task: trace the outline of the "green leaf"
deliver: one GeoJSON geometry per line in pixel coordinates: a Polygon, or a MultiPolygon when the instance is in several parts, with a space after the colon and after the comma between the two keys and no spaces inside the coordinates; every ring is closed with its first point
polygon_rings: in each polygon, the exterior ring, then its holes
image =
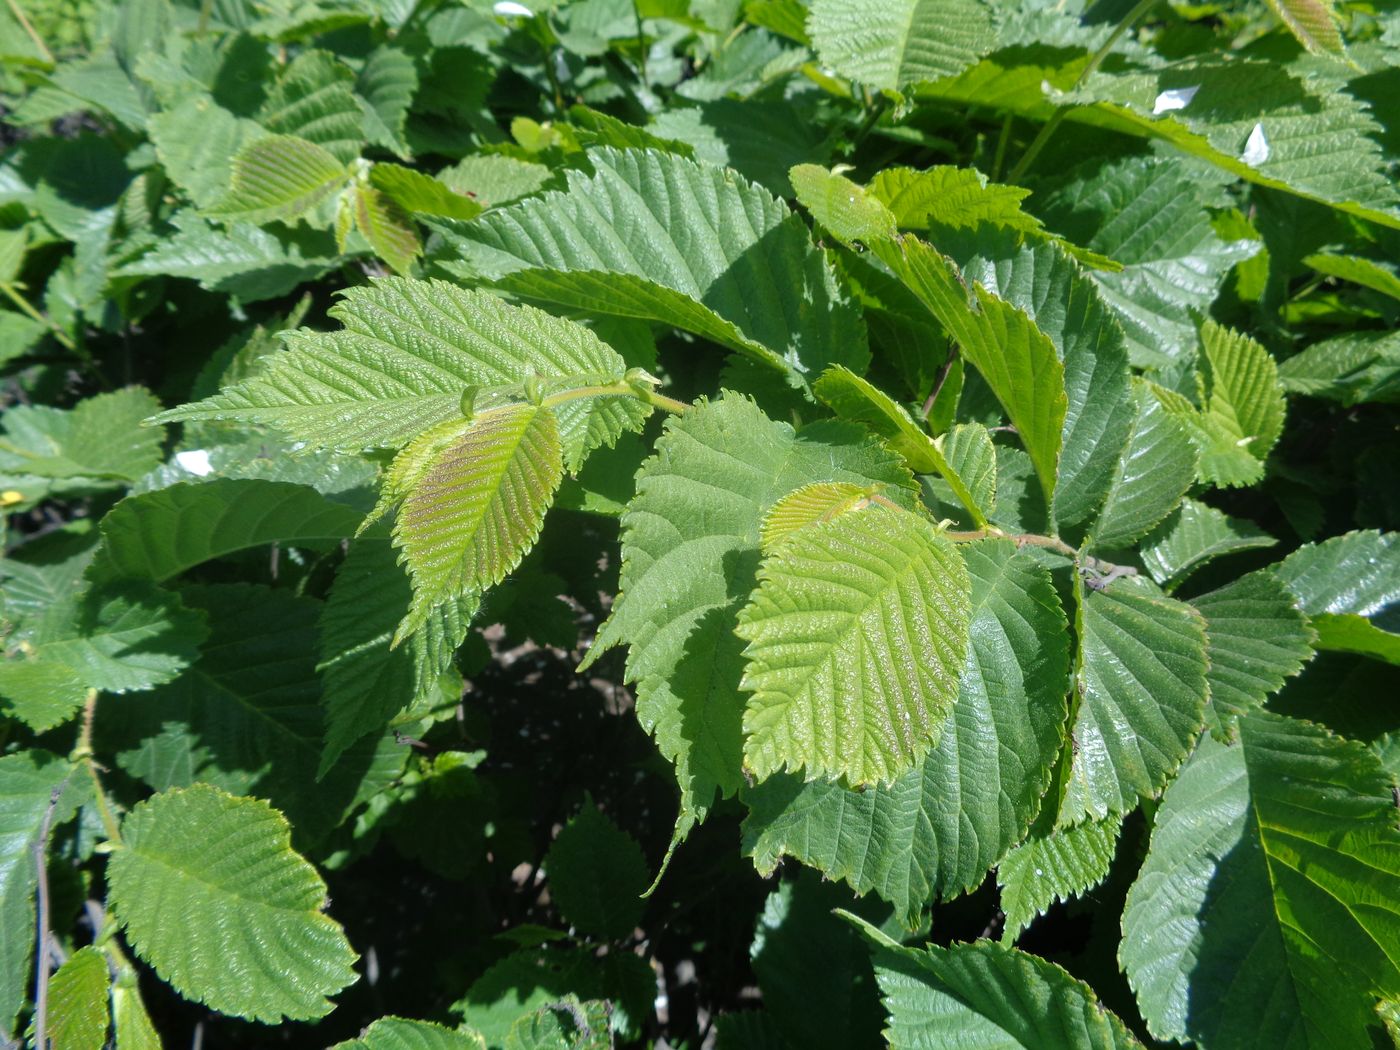
{"type": "Polygon", "coordinates": [[[1160,1038],[1237,1047],[1369,1045],[1373,996],[1395,997],[1400,984],[1393,948],[1400,930],[1400,834],[1396,832],[1391,781],[1364,746],[1337,738],[1318,726],[1256,711],[1239,718],[1239,743],[1229,747],[1206,737],[1169,790],[1158,810],[1147,859],[1128,897],[1120,956],[1150,1030],[1160,1038]]]}
{"type": "Polygon", "coordinates": [[[908,235],[900,240],[875,242],[870,249],[914,292],[958,343],[962,354],[977,368],[1006,411],[1032,459],[1048,501],[1054,492],[1061,444],[1061,432],[1066,413],[1065,372],[1054,345],[1025,312],[988,292],[981,284],[974,284],[971,294],[947,259],[918,239],[908,235]]]}
{"type": "Polygon", "coordinates": [[[327,150],[316,144],[290,135],[274,135],[256,139],[242,147],[235,159],[231,192],[220,202],[219,209],[223,214],[256,224],[297,219],[309,212],[343,186],[349,177],[345,165],[327,150]]]}
{"type": "Polygon", "coordinates": [[[357,958],[339,925],[324,914],[327,888],[313,867],[290,848],[290,828],[284,816],[260,800],[234,797],[206,784],[161,793],[133,808],[123,822],[121,847],[112,854],[107,867],[109,902],[135,951],[182,995],[226,1014],[271,1023],[324,1016],[334,1007],[328,998],[357,979],[352,966],[357,958]],[[188,923],[170,924],[169,914],[191,916],[188,923]]]}
{"type": "Polygon", "coordinates": [[[13,406],[5,412],[0,448],[0,471],[9,474],[57,479],[98,488],[108,488],[134,480],[161,462],[162,429],[141,427],[142,420],[160,408],[159,402],[143,387],[128,387],[89,398],[67,411],[44,406],[13,406]]]}
{"type": "Polygon", "coordinates": [[[1345,55],[1345,47],[1331,3],[1327,0],[1269,0],[1269,5],[1297,39],[1308,51],[1318,54],[1345,55]]]}
{"type": "MultiPolygon", "coordinates": [[[[779,882],[762,905],[749,953],[765,1011],[774,1017],[781,1033],[777,1045],[799,1047],[805,1050],[848,1050],[867,1041],[877,1030],[881,1015],[867,948],[858,932],[833,912],[852,903],[848,890],[820,880],[814,872],[800,872],[795,880],[779,882]]],[[[875,918],[888,912],[876,901],[860,909],[875,918]]]]}
{"type": "Polygon", "coordinates": [[[334,247],[328,240],[318,246],[279,236],[250,223],[233,222],[221,227],[183,210],[172,217],[175,232],[163,238],[148,251],[114,270],[115,277],[165,275],[196,280],[206,289],[251,302],[285,295],[303,282],[318,278],[336,263],[334,247]]]}
{"type": "Polygon", "coordinates": [[[376,163],[370,170],[369,180],[373,186],[408,211],[428,215],[465,220],[473,219],[483,210],[482,204],[472,198],[450,188],[438,179],[410,168],[388,163],[376,163]]]}
{"type": "Polygon", "coordinates": [[[16,1016],[27,997],[35,944],[35,894],[37,879],[34,848],[41,835],[47,813],[53,805],[52,828],[67,821],[90,794],[91,782],[78,768],[46,752],[32,749],[0,757],[0,1032],[9,1032],[16,1016]]]}
{"type": "Polygon", "coordinates": [[[72,622],[40,639],[35,651],[41,661],[54,661],[71,669],[84,686],[115,693],[145,690],[173,679],[194,661],[207,633],[202,617],[184,607],[178,596],[144,581],[132,580],[94,588],[70,605],[72,622]]]}
{"type": "Polygon", "coordinates": [[[1022,187],[989,182],[977,169],[948,166],[934,166],[923,170],[901,167],[886,168],[876,174],[869,183],[869,192],[888,206],[901,229],[920,231],[969,230],[990,226],[1012,230],[1034,241],[1049,240],[1087,266],[1116,271],[1123,267],[1112,259],[1074,244],[1049,232],[1037,217],[1022,210],[1021,204],[1032,192],[1022,187]]]}
{"type": "Polygon", "coordinates": [[[1394,402],[1400,399],[1400,334],[1384,331],[1377,332],[1357,331],[1314,343],[1279,366],[1279,379],[1284,390],[1337,401],[1349,406],[1370,401],[1394,402]]]}
{"type": "Polygon", "coordinates": [[[48,988],[51,1022],[47,1035],[53,1050],[101,1050],[106,1044],[110,1022],[108,996],[110,975],[106,958],[100,950],[89,945],[77,951],[53,974],[48,988]]]}
{"type": "Polygon", "coordinates": [[[581,932],[609,940],[625,940],[641,918],[648,879],[646,861],[639,844],[593,805],[590,798],[557,835],[545,857],[544,869],[549,880],[551,899],[567,922],[581,932]]]}
{"type": "Polygon", "coordinates": [[[984,940],[975,943],[915,950],[889,946],[878,947],[874,956],[876,975],[890,1020],[884,1034],[894,1050],[930,1050],[955,1045],[966,1050],[1135,1050],[1141,1046],[1119,1019],[1097,1002],[1092,989],[1055,965],[1037,957],[984,940]]]}
{"type": "Polygon", "coordinates": [[[1140,552],[1143,563],[1155,582],[1173,588],[1215,558],[1237,552],[1274,546],[1278,542],[1251,522],[1233,518],[1210,506],[1187,498],[1143,540],[1140,552]]]}
{"type": "Polygon", "coordinates": [[[1093,530],[1092,546],[1105,549],[1121,549],[1148,533],[1177,507],[1196,477],[1197,455],[1186,429],[1175,417],[1167,412],[1153,395],[1140,386],[1133,392],[1138,412],[1127,445],[1113,474],[1103,506],[1093,530]]]}
{"type": "Polygon", "coordinates": [[[1201,332],[1207,369],[1204,373],[1206,392],[1204,411],[1190,428],[1201,452],[1199,474],[1204,481],[1227,486],[1251,484],[1263,476],[1263,462],[1282,432],[1286,405],[1273,357],[1256,341],[1207,321],[1201,332]]]}
{"type": "Polygon", "coordinates": [[[1302,260],[1303,264],[1325,275],[1352,282],[1395,299],[1400,299],[1400,281],[1393,264],[1380,262],[1360,256],[1325,252],[1308,255],[1302,260]]]}
{"type": "Polygon", "coordinates": [[[47,1033],[53,1050],[101,1050],[106,1042],[109,1025],[108,989],[109,975],[106,959],[102,952],[91,946],[86,946],[73,954],[52,976],[49,987],[49,1008],[53,1022],[47,1033]]]}
{"type": "Polygon", "coordinates": [[[1396,638],[1400,633],[1394,610],[1400,599],[1400,535],[1361,530],[1298,549],[1274,569],[1318,630],[1317,647],[1364,652],[1396,663],[1396,638]]]}
{"type": "Polygon", "coordinates": [[[939,232],[940,245],[962,266],[964,281],[977,283],[1021,310],[1052,343],[1062,363],[1065,406],[1052,515],[1061,529],[1086,521],[1100,505],[1111,483],[1113,468],[1129,438],[1134,408],[1123,334],[1092,282],[1063,250],[1050,243],[1026,244],[1013,232],[980,230],[973,232],[939,232]]]}
{"type": "Polygon", "coordinates": [[[1107,875],[1114,856],[1122,825],[1121,817],[1111,817],[1066,827],[1034,831],[998,863],[997,880],[1001,890],[1001,907],[1006,919],[1001,943],[1011,945],[1036,916],[1043,915],[1054,903],[1071,899],[1098,885],[1107,875]]]}
{"type": "Polygon", "coordinates": [[[762,873],[771,872],[786,854],[863,894],[872,890],[895,906],[898,916],[910,922],[930,899],[953,897],[974,888],[1003,853],[1024,835],[1037,810],[1064,740],[1065,699],[1069,682],[1069,641],[1066,620],[1047,570],[1028,552],[1019,553],[1011,541],[989,540],[961,547],[971,583],[969,649],[951,719],[924,763],[889,786],[854,791],[823,780],[804,784],[795,776],[775,776],[743,794],[751,810],[744,824],[744,847],[762,873]]]}
{"type": "Polygon", "coordinates": [[[161,1040],[141,998],[135,971],[127,969],[119,972],[111,987],[111,998],[116,1050],[163,1050],[161,1040]]]}
{"type": "MultiPolygon", "coordinates": [[[[432,426],[462,417],[462,397],[469,389],[521,396],[525,379],[534,374],[564,389],[620,379],[627,368],[623,359],[583,326],[533,308],[510,305],[491,294],[458,288],[444,282],[387,278],[348,292],[330,312],[345,328],[337,333],[296,332],[287,337],[288,352],[270,357],[261,372],[215,396],[161,414],[156,421],[222,420],[273,426],[312,446],[347,450],[400,447],[432,426]]],[[[638,429],[649,410],[630,395],[574,399],[555,408],[568,469],[576,471],[591,448],[611,443],[623,430],[638,429]]]]}
{"type": "Polygon", "coordinates": [[[457,232],[473,266],[508,292],[598,313],[653,319],[690,331],[787,373],[794,383],[809,382],[830,364],[845,364],[859,373],[868,361],[866,337],[858,312],[844,297],[828,259],[813,245],[808,229],[779,199],[727,171],[657,151],[599,149],[588,153],[595,175],[568,172],[568,190],[488,212],[457,232]]]}
{"type": "Polygon", "coordinates": [[[640,1034],[642,1024],[652,1016],[652,1004],[656,995],[656,974],[642,957],[626,952],[615,952],[599,957],[589,948],[548,946],[516,952],[494,964],[472,984],[465,997],[452,1007],[495,1048],[503,1045],[516,1021],[573,995],[585,999],[608,999],[612,1005],[611,1021],[614,1032],[640,1034]]]}
{"type": "Polygon", "coordinates": [[[986,528],[986,512],[976,500],[961,476],[952,468],[938,444],[913,420],[908,411],[869,382],[841,366],[834,366],[825,372],[813,387],[814,394],[840,417],[866,424],[906,461],[912,471],[919,474],[937,473],[943,478],[957,499],[971,513],[975,527],[986,528]]]}
{"type": "Polygon", "coordinates": [[[0,661],[0,699],[4,700],[4,715],[18,719],[37,732],[44,732],[66,722],[76,714],[87,698],[88,690],[79,673],[65,664],[39,655],[34,657],[20,655],[0,661]]]}
{"type": "Polygon", "coordinates": [[[317,672],[319,603],[282,591],[245,584],[190,586],[182,592],[186,604],[207,616],[211,634],[197,663],[178,679],[154,691],[123,698],[121,704],[99,705],[96,726],[105,751],[116,754],[119,766],[157,790],[205,782],[236,794],[255,794],[271,802],[292,819],[300,844],[313,845],[340,823],[365,791],[394,778],[403,768],[406,752],[386,734],[366,738],[347,748],[325,777],[316,779],[324,749],[320,678],[317,672]]]}
{"type": "Polygon", "coordinates": [[[717,792],[731,796],[742,782],[741,644],[734,632],[739,612],[756,583],[762,522],[771,507],[792,490],[819,481],[881,486],[886,498],[912,507],[912,480],[898,459],[850,425],[817,424],[795,432],[789,425],[768,419],[749,400],[730,394],[715,402],[701,402],[678,419],[670,419],[652,457],[638,474],[637,492],[622,519],[622,564],[619,595],[583,666],[620,642],[629,646],[625,680],[637,686],[637,716],[675,766],[685,808],[704,814],[717,792]]]}
{"type": "Polygon", "coordinates": [[[420,81],[412,56],[400,49],[385,45],[370,52],[356,78],[355,89],[363,111],[365,137],[372,143],[390,150],[402,158],[410,154],[404,138],[405,124],[411,102],[420,81]]]}
{"type": "Polygon", "coordinates": [[[1173,361],[1189,360],[1197,346],[1197,315],[1208,310],[1233,266],[1257,253],[1258,241],[1223,241],[1214,228],[1210,208],[1225,205],[1224,178],[1204,165],[1176,157],[1132,157],[1082,170],[1055,184],[1039,210],[1050,226],[1066,237],[1122,264],[1120,270],[1089,275],[1124,329],[1133,363],[1140,367],[1163,366],[1173,361]]]}
{"type": "Polygon", "coordinates": [[[1078,704],[1071,717],[1072,761],[1058,823],[1066,825],[1130,811],[1141,797],[1155,797],[1187,756],[1203,724],[1207,690],[1207,642],[1203,617],[1191,607],[1175,600],[1136,593],[1120,582],[1105,590],[1092,591],[1083,598],[1080,611],[1080,644],[1077,676],[1078,704]]]}
{"type": "Polygon", "coordinates": [[[803,529],[762,563],[759,586],[739,617],[737,633],[747,643],[742,688],[752,693],[744,712],[745,765],[760,780],[785,767],[806,776],[840,778],[850,785],[889,783],[921,761],[935,743],[957,697],[957,677],[966,656],[969,615],[967,570],[952,546],[934,526],[915,514],[875,506],[803,529]]]}
{"type": "Polygon", "coordinates": [[[1206,721],[1214,734],[1226,733],[1236,719],[1250,709],[1261,706],[1276,692],[1311,659],[1314,634],[1283,582],[1271,571],[1261,570],[1247,575],[1209,593],[1193,599],[1191,604],[1205,617],[1210,667],[1206,676],[1211,691],[1206,721]]]}
{"type": "Polygon", "coordinates": [[[317,775],[323,778],[347,749],[369,733],[380,730],[417,699],[432,692],[465,635],[475,609],[475,601],[449,601],[436,609],[423,629],[414,634],[409,647],[391,648],[395,627],[413,598],[408,576],[398,564],[391,544],[382,535],[363,535],[355,540],[337,574],[320,617],[320,662],[317,668],[324,683],[325,742],[317,775]]]}
{"type": "Polygon", "coordinates": [[[765,555],[771,553],[800,530],[870,505],[873,493],[871,489],[848,483],[821,482],[801,487],[779,500],[765,516],[760,533],[760,547],[765,555]]]}
{"type": "Polygon", "coordinates": [[[806,27],[821,62],[839,74],[886,93],[899,94],[922,83],[956,75],[971,65],[995,42],[991,9],[976,0],[909,0],[846,2],[839,0],[813,0],[806,27]]]}
{"type": "Polygon", "coordinates": [[[343,168],[358,157],[365,140],[365,115],[353,92],[354,74],[329,51],[303,51],[289,63],[269,93],[259,115],[259,122],[276,136],[290,136],[319,146],[343,168]]]}
{"type": "Polygon", "coordinates": [[[141,578],[162,582],[212,558],[276,541],[295,545],[326,546],[352,535],[362,519],[360,513],[305,486],[261,480],[224,479],[198,483],[183,483],[124,499],[101,520],[103,543],[89,575],[96,581],[141,578]]]}
{"type": "Polygon", "coordinates": [[[367,1027],[357,1039],[337,1043],[331,1050],[486,1050],[487,1044],[481,1035],[468,1029],[451,1029],[429,1022],[387,1017],[378,1020],[367,1027]]]}
{"type": "Polygon", "coordinates": [[[1225,55],[1204,57],[1145,73],[1097,73],[1078,95],[1094,105],[1070,112],[1070,118],[1141,136],[1159,138],[1240,178],[1338,208],[1343,212],[1393,227],[1400,226],[1399,198],[1377,138],[1381,128],[1365,104],[1350,93],[1319,83],[1317,88],[1279,63],[1225,55]],[[1156,101],[1163,91],[1197,88],[1185,108],[1155,114],[1156,101]],[[1262,157],[1248,157],[1244,147],[1258,126],[1268,148],[1262,157]]]}
{"type": "Polygon", "coordinates": [[[478,415],[458,441],[448,446],[428,464],[399,509],[393,534],[413,581],[413,602],[396,635],[396,643],[417,629],[441,602],[476,594],[499,582],[516,567],[537,538],[546,513],[563,475],[563,454],[556,420],[551,410],[521,403],[478,415]]]}
{"type": "Polygon", "coordinates": [[[200,93],[187,96],[168,109],[152,115],[149,122],[149,133],[166,174],[200,210],[210,211],[222,205],[231,188],[230,179],[235,160],[254,141],[267,137],[268,133],[254,121],[237,117],[207,95],[200,93]]]}

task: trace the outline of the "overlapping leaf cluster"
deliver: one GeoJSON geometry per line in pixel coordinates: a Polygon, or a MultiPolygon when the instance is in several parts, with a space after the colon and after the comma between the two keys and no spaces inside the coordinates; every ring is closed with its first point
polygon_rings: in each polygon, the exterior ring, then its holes
{"type": "Polygon", "coordinates": [[[884,1036],[892,1046],[1132,1047],[1149,1037],[1214,1048],[1370,1046],[1400,1030],[1400,836],[1395,819],[1400,723],[1382,701],[1400,684],[1400,468],[1394,435],[1400,356],[1400,21],[1387,9],[1293,0],[1227,8],[970,0],[578,0],[557,4],[105,0],[77,19],[46,3],[0,15],[0,82],[14,142],[0,158],[1,501],[7,513],[0,591],[0,1044],[29,1024],[57,1049],[174,1045],[175,997],[265,1025],[325,1020],[340,1048],[703,1046],[714,1015],[720,1046],[853,1046],[884,1036]],[[1063,968],[1015,946],[1028,926],[1053,939],[1066,906],[1092,918],[1098,949],[1063,968]],[[601,709],[606,736],[529,718],[577,688],[601,709]],[[412,870],[429,917],[406,919],[392,874],[412,870]],[[720,988],[749,935],[752,976],[720,988]]]}

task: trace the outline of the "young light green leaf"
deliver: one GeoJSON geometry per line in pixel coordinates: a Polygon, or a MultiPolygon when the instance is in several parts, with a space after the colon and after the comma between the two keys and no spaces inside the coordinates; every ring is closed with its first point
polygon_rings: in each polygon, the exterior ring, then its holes
{"type": "Polygon", "coordinates": [[[1036,830],[1014,848],[997,865],[997,880],[1001,890],[1001,908],[1005,915],[1002,944],[1010,946],[1035,917],[1044,914],[1054,903],[1071,899],[1098,885],[1107,875],[1114,856],[1122,824],[1121,817],[1113,816],[1068,827],[1036,830]]]}
{"type": "Polygon", "coordinates": [[[828,878],[846,880],[859,895],[873,890],[910,923],[930,900],[950,898],[973,889],[1002,854],[1024,835],[1036,812],[1063,744],[1069,673],[1069,639],[1065,617],[1047,570],[1030,554],[1004,539],[960,546],[971,582],[969,648],[952,716],[924,763],[888,786],[855,791],[827,781],[801,782],[797,776],[779,774],[743,794],[750,811],[744,826],[744,846],[761,872],[770,873],[785,854],[818,869],[828,878]]]}
{"type": "Polygon", "coordinates": [[[950,543],[928,522],[913,514],[877,506],[803,529],[762,563],[759,586],[739,617],[737,633],[747,643],[742,688],[751,692],[744,714],[745,764],[760,780],[785,767],[808,777],[841,778],[851,786],[891,782],[915,766],[936,742],[957,695],[957,679],[966,656],[969,615],[967,570],[950,543]]]}
{"type": "Polygon", "coordinates": [[[1214,559],[1231,553],[1273,546],[1278,542],[1251,522],[1233,518],[1210,506],[1188,498],[1143,539],[1140,550],[1143,563],[1154,580],[1170,589],[1214,559]]]}
{"type": "Polygon", "coordinates": [[[1155,822],[1147,859],[1127,901],[1120,957],[1149,1028],[1158,1038],[1238,1047],[1367,1045],[1373,1024],[1372,996],[1396,996],[1400,977],[1392,949],[1400,928],[1400,847],[1390,779],[1366,747],[1334,736],[1319,726],[1255,710],[1239,718],[1239,742],[1229,747],[1207,737],[1166,793],[1155,822]],[[1267,1009],[1245,1009],[1248,1003],[1269,1004],[1267,1009]]]}
{"type": "Polygon", "coordinates": [[[590,798],[555,838],[545,858],[544,869],[549,880],[551,898],[566,921],[581,932],[610,940],[621,940],[630,935],[642,915],[648,876],[645,858],[638,843],[594,806],[590,798]]]}
{"type": "Polygon", "coordinates": [[[409,271],[415,258],[421,253],[422,247],[417,231],[410,216],[393,198],[371,185],[355,184],[352,193],[352,207],[356,226],[374,250],[396,273],[403,274],[409,271]]]}
{"type": "Polygon", "coordinates": [[[471,197],[453,190],[436,178],[413,169],[390,163],[376,163],[370,170],[369,178],[372,185],[407,211],[428,215],[464,220],[470,220],[482,212],[483,206],[471,197]]]}
{"type": "Polygon", "coordinates": [[[1269,0],[1269,5],[1297,39],[1307,50],[1316,54],[1344,55],[1346,50],[1330,0],[1269,0]]]}
{"type": "Polygon", "coordinates": [[[804,164],[795,166],[789,172],[789,177],[798,200],[813,216],[819,224],[844,243],[863,242],[894,237],[898,233],[894,214],[876,197],[867,193],[866,189],[817,165],[804,164]]]}
{"type": "Polygon", "coordinates": [[[1141,1050],[1141,1045],[1115,1015],[1107,1011],[1096,999],[1092,989],[1057,966],[1037,957],[984,940],[978,942],[917,950],[882,944],[874,950],[875,971],[890,1021],[884,1033],[893,1050],[930,1050],[955,1045],[965,1050],[1141,1050]]]}
{"type": "Polygon", "coordinates": [[[1178,506],[1197,474],[1197,456],[1186,428],[1164,409],[1155,397],[1140,386],[1134,391],[1137,413],[1129,440],[1115,471],[1092,535],[1092,546],[1105,549],[1123,548],[1149,532],[1178,506]]]}
{"type": "Polygon", "coordinates": [[[110,1025],[108,995],[110,978],[106,960],[101,951],[89,945],[75,952],[50,978],[48,1005],[52,1022],[47,1034],[53,1050],[103,1050],[110,1025]]]}
{"type": "Polygon", "coordinates": [[[952,468],[938,444],[913,420],[908,411],[868,381],[841,366],[833,366],[824,373],[813,386],[813,393],[840,417],[866,424],[904,458],[912,471],[919,474],[936,473],[942,477],[958,500],[971,513],[975,527],[986,528],[986,512],[976,501],[962,477],[952,468]]]}
{"type": "Polygon", "coordinates": [[[367,1027],[358,1038],[335,1044],[330,1050],[487,1050],[487,1044],[480,1034],[466,1028],[450,1029],[434,1023],[390,1017],[377,1020],[367,1027]]]}
{"type": "Polygon", "coordinates": [[[1140,797],[1154,797],[1187,756],[1203,724],[1207,692],[1208,657],[1204,618],[1186,603],[1132,592],[1121,582],[1106,590],[1093,590],[1083,598],[1080,613],[1080,645],[1077,676],[1078,704],[1071,717],[1072,754],[1068,782],[1058,822],[1065,825],[1131,811],[1140,797]]]}
{"type": "Polygon", "coordinates": [[[111,1008],[116,1050],[163,1050],[161,1039],[142,1000],[136,975],[133,969],[124,968],[119,971],[111,986],[111,1008]]]}
{"type": "Polygon", "coordinates": [[[88,575],[95,581],[147,578],[161,583],[202,562],[236,551],[277,541],[312,547],[332,544],[353,534],[362,516],[351,507],[330,500],[307,486],[260,480],[223,479],[199,483],[182,483],[124,499],[101,521],[103,544],[88,575]]]}
{"type": "Polygon", "coordinates": [[[231,796],[209,785],[197,785],[160,794],[134,807],[123,822],[121,846],[108,862],[109,902],[135,951],[182,995],[226,1014],[271,1023],[324,1016],[334,1007],[328,998],[357,979],[352,966],[357,958],[339,925],[324,914],[326,887],[313,867],[290,848],[290,828],[285,818],[262,800],[231,796]],[[167,920],[172,912],[193,917],[176,927],[167,920]]]}
{"type": "Polygon", "coordinates": [[[1190,602],[1205,618],[1210,665],[1207,676],[1211,694],[1206,714],[1208,726],[1215,735],[1227,734],[1239,715],[1262,705],[1311,659],[1315,635],[1284,583],[1271,571],[1261,570],[1247,575],[1190,602]]]}
{"type": "Polygon", "coordinates": [[[760,532],[760,546],[765,555],[771,553],[797,532],[812,525],[831,520],[845,513],[862,509],[870,504],[873,493],[870,488],[842,482],[818,482],[795,490],[778,501],[765,516],[760,532]]]}
{"type": "Polygon", "coordinates": [[[27,996],[35,946],[35,893],[37,878],[34,849],[51,805],[53,809],[52,829],[67,821],[91,792],[91,781],[74,766],[43,750],[35,748],[0,758],[0,1032],[9,1032],[27,996]]]}
{"type": "Polygon", "coordinates": [[[837,0],[813,0],[806,28],[821,61],[838,74],[860,82],[869,87],[898,95],[919,84],[957,75],[974,62],[995,43],[991,9],[977,0],[907,0],[848,2],[837,0]]]}
{"type": "Polygon", "coordinates": [[[860,373],[868,361],[866,335],[858,312],[846,299],[829,261],[812,242],[809,231],[781,200],[727,171],[658,151],[598,149],[587,154],[596,173],[590,178],[569,171],[568,190],[488,212],[457,231],[472,265],[507,290],[533,298],[600,313],[653,319],[694,332],[787,374],[794,383],[808,383],[831,364],[845,364],[860,373]]]}
{"type": "Polygon", "coordinates": [[[1394,264],[1380,261],[1362,256],[1327,252],[1308,255],[1302,260],[1303,264],[1325,275],[1354,283],[1400,301],[1400,280],[1394,264]]]}
{"type": "MultiPolygon", "coordinates": [[[[620,380],[627,366],[621,357],[584,326],[529,307],[513,306],[488,293],[458,288],[445,282],[387,278],[348,292],[330,312],[345,328],[332,334],[300,331],[287,337],[288,352],[272,356],[257,374],[215,396],[161,414],[156,421],[207,419],[271,425],[312,446],[355,451],[370,447],[397,448],[437,424],[461,417],[462,398],[468,389],[504,388],[518,396],[528,375],[565,388],[620,380]]],[[[633,397],[614,395],[573,400],[555,409],[569,470],[576,471],[591,448],[611,443],[624,430],[639,429],[649,410],[633,397]]]]}
{"type": "Polygon", "coordinates": [[[344,164],[319,145],[291,135],[274,135],[255,139],[242,147],[234,161],[232,188],[219,207],[221,213],[252,223],[295,220],[309,212],[346,183],[349,174],[344,164]]]}
{"type": "Polygon", "coordinates": [[[394,543],[401,549],[413,583],[413,602],[394,639],[396,644],[418,629],[442,602],[474,595],[499,582],[518,565],[538,536],[546,512],[563,475],[564,466],[557,421],[549,409],[521,403],[478,415],[460,439],[441,452],[418,478],[401,507],[394,526],[394,543]]]}
{"type": "Polygon", "coordinates": [[[625,679],[637,686],[637,716],[675,766],[684,810],[703,817],[717,792],[731,796],[742,783],[742,643],[735,634],[737,615],[755,585],[760,555],[760,529],[769,510],[784,496],[802,486],[822,481],[878,488],[887,499],[913,507],[912,479],[903,464],[864,432],[847,424],[821,423],[798,430],[768,418],[749,400],[729,393],[716,402],[701,402],[678,419],[670,420],[653,456],[638,473],[635,496],[623,516],[620,593],[584,664],[585,668],[615,644],[629,645],[625,679]]]}
{"type": "Polygon", "coordinates": [[[957,271],[944,256],[916,238],[907,235],[903,239],[877,242],[870,249],[915,293],[959,344],[962,354],[976,367],[1001,402],[1032,459],[1048,501],[1054,492],[1066,410],[1065,371],[1053,343],[1024,312],[976,284],[970,294],[957,271]]]}

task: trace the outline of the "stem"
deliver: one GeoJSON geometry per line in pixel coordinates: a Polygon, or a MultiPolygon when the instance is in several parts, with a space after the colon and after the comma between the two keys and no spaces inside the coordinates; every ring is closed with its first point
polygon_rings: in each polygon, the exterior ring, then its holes
{"type": "Polygon", "coordinates": [[[638,0],[632,0],[632,4],[637,34],[638,58],[638,68],[641,84],[644,91],[649,91],[647,65],[647,51],[643,26],[643,21],[638,0]]]}
{"type": "Polygon", "coordinates": [[[1006,113],[998,139],[990,178],[991,182],[998,182],[1004,167],[1005,160],[1014,120],[1013,114],[1006,113]]]}
{"type": "MultiPolygon", "coordinates": [[[[1121,37],[1152,9],[1160,0],[1140,0],[1117,25],[1104,42],[1093,54],[1070,90],[1077,89],[1098,69],[1121,37]]],[[[1045,146],[1067,114],[1067,108],[1058,108],[1041,129],[1009,176],[1009,182],[1017,183],[1045,146]]]]}
{"type": "Polygon", "coordinates": [[[50,329],[56,340],[68,350],[73,351],[77,349],[73,339],[54,322],[39,311],[9,282],[0,282],[0,290],[23,312],[32,319],[50,329]]]}
{"type": "Polygon", "coordinates": [[[852,152],[861,145],[875,126],[887,107],[888,101],[884,95],[880,95],[871,103],[867,107],[867,112],[865,118],[855,134],[851,147],[852,152]]]}
{"type": "Polygon", "coordinates": [[[1036,546],[1051,550],[1075,561],[1076,565],[1090,569],[1105,578],[1101,586],[1115,578],[1137,575],[1137,568],[1119,565],[1087,555],[1057,537],[1027,533],[1009,533],[994,527],[968,531],[945,531],[944,535],[953,542],[971,542],[991,538],[1011,539],[1018,546],[1036,546]]]}
{"type": "Polygon", "coordinates": [[[115,844],[121,844],[120,828],[108,803],[101,781],[92,746],[93,725],[98,694],[97,690],[90,689],[85,703],[78,742],[70,757],[74,761],[83,762],[94,784],[95,801],[109,841],[115,844]]]}
{"type": "Polygon", "coordinates": [[[576,388],[556,393],[543,398],[540,404],[544,407],[552,406],[585,397],[614,395],[621,396],[630,396],[652,406],[674,414],[681,414],[688,410],[691,406],[686,403],[660,394],[644,386],[634,386],[625,381],[620,381],[610,384],[603,384],[576,388]]]}
{"type": "Polygon", "coordinates": [[[10,10],[40,52],[45,61],[51,66],[55,64],[55,59],[52,53],[27,18],[17,0],[6,0],[10,10]]]}

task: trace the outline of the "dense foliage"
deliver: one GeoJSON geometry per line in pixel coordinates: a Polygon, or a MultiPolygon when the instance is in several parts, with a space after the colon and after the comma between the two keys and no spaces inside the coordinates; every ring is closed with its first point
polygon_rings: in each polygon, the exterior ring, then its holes
{"type": "Polygon", "coordinates": [[[658,1047],[1029,1047],[1373,1048],[1400,1036],[1400,439],[1400,9],[1363,0],[810,0],[575,0],[549,6],[455,0],[9,0],[0,20],[6,150],[0,158],[0,502],[0,1045],[66,1050],[295,1046],[390,1050],[658,1047]]]}

